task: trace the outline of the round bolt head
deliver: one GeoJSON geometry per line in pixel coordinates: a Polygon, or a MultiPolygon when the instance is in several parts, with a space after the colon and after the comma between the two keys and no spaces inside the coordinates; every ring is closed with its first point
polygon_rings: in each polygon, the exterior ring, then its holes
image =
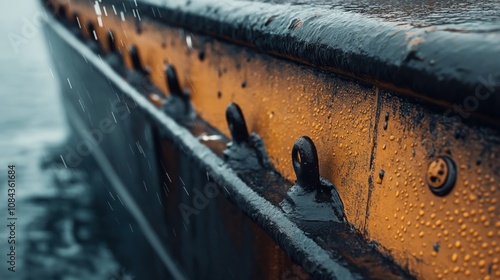
{"type": "Polygon", "coordinates": [[[426,178],[427,183],[434,194],[441,196],[447,195],[453,188],[455,184],[457,174],[455,164],[451,158],[447,156],[439,156],[429,163],[426,178]]]}

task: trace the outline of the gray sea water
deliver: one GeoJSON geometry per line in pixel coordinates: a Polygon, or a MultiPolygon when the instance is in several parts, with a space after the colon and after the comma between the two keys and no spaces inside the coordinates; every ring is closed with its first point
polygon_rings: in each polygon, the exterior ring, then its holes
{"type": "MultiPolygon", "coordinates": [[[[49,54],[51,48],[45,41],[39,20],[44,16],[37,0],[19,0],[14,2],[5,3],[0,21],[0,125],[0,279],[117,279],[112,272],[117,266],[108,250],[102,245],[90,245],[92,250],[84,248],[75,241],[71,229],[74,222],[70,209],[74,207],[75,197],[85,192],[85,179],[67,179],[76,176],[60,166],[43,167],[43,163],[51,162],[54,147],[63,145],[68,135],[68,131],[57,82],[49,54]],[[7,173],[9,164],[14,164],[16,172],[15,243],[16,260],[14,272],[8,270],[9,247],[8,238],[10,231],[7,226],[9,216],[7,206],[7,173]],[[92,265],[96,261],[101,263],[97,269],[92,265]]],[[[83,213],[89,212],[83,205],[83,213]]]]}

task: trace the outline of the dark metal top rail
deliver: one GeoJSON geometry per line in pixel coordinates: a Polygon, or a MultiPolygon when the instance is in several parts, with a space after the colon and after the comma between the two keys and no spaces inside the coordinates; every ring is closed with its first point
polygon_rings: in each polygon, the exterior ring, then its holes
{"type": "Polygon", "coordinates": [[[500,104],[500,3],[496,1],[459,2],[455,1],[407,1],[403,2],[391,0],[338,1],[268,0],[261,1],[203,0],[178,0],[174,1],[152,0],[111,0],[107,2],[140,10],[142,19],[149,17],[165,23],[184,27],[190,30],[256,48],[261,51],[291,59],[322,69],[354,77],[376,85],[413,95],[440,104],[463,104],[469,96],[480,96],[488,100],[473,111],[476,115],[499,119],[500,111],[496,109],[500,104]]]}

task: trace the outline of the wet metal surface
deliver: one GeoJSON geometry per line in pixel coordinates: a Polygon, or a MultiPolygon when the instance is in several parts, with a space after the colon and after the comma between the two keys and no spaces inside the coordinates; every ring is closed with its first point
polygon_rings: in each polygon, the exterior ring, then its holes
{"type": "MultiPolygon", "coordinates": [[[[131,162],[125,159],[116,160],[124,139],[133,139],[143,144],[144,159],[136,162],[137,166],[131,169],[142,172],[140,178],[148,178],[148,182],[134,183],[134,176],[124,180],[130,192],[134,192],[149,220],[165,242],[178,235],[182,242],[182,248],[177,241],[166,247],[174,250],[172,254],[178,256],[177,260],[189,276],[193,276],[191,266],[196,265],[200,248],[193,246],[193,242],[214,243],[222,254],[215,267],[200,263],[198,267],[210,268],[217,275],[227,276],[227,270],[218,275],[217,268],[229,267],[233,273],[241,273],[245,277],[254,277],[243,272],[249,268],[240,266],[261,267],[254,272],[278,276],[290,268],[292,263],[288,257],[297,262],[311,262],[313,266],[302,265],[310,275],[319,278],[329,277],[352,278],[374,277],[387,275],[409,277],[408,273],[366,243],[363,238],[350,227],[344,227],[342,231],[325,231],[319,229],[330,228],[328,224],[315,223],[296,226],[266,195],[272,182],[279,182],[279,174],[268,169],[269,177],[260,178],[258,173],[251,176],[236,173],[217,156],[220,152],[212,153],[191,134],[174,122],[121,80],[111,69],[74,39],[68,38],[61,26],[52,21],[47,29],[48,37],[61,54],[81,65],[88,65],[97,71],[71,70],[62,62],[58,63],[59,70],[73,77],[89,77],[93,82],[89,98],[93,100],[102,99],[99,106],[92,107],[89,121],[84,119],[87,113],[79,110],[69,86],[64,89],[69,106],[68,110],[76,110],[82,119],[90,126],[94,117],[109,118],[108,114],[112,108],[106,98],[114,99],[116,94],[124,93],[136,103],[139,111],[134,111],[123,127],[110,135],[126,134],[128,130],[138,132],[116,141],[105,140],[102,144],[112,164],[119,172],[122,162],[131,162]],[[190,230],[185,213],[176,214],[177,210],[164,212],[164,206],[182,208],[183,203],[195,203],[196,186],[207,185],[212,180],[219,186],[214,189],[224,195],[216,198],[217,204],[210,204],[208,209],[195,216],[198,226],[190,230]],[[223,264],[223,260],[236,256],[235,245],[227,246],[226,243],[244,233],[247,221],[251,227],[258,226],[258,235],[243,235],[243,248],[256,248],[246,243],[262,235],[260,250],[239,255],[240,261],[223,264]],[[331,243],[321,245],[320,241],[328,237],[336,241],[343,231],[345,243],[355,244],[359,250],[353,255],[347,250],[339,254],[334,250],[324,249],[337,247],[331,243]],[[168,143],[161,143],[157,149],[168,153],[159,164],[146,159],[155,159],[155,146],[151,142],[159,135],[164,135],[168,143]],[[226,229],[229,233],[235,230],[236,236],[229,240],[221,236],[224,232],[216,228],[225,223],[232,226],[226,229]],[[257,195],[244,181],[260,185],[262,196],[257,195]],[[270,249],[277,256],[273,261],[266,262],[262,259],[270,249]],[[157,222],[163,212],[172,216],[170,223],[157,222]],[[247,219],[239,215],[217,218],[221,214],[227,215],[237,209],[244,213],[247,219]],[[214,226],[214,235],[197,235],[198,227],[211,231],[214,226]],[[154,166],[161,166],[165,172],[160,181],[156,181],[155,174],[160,174],[154,166]],[[166,196],[159,201],[147,193],[162,193],[166,196]],[[243,229],[233,229],[234,225],[238,225],[238,220],[244,220],[243,229]],[[155,133],[155,124],[162,130],[161,134],[155,133]],[[151,122],[144,122],[144,112],[151,122]],[[174,203],[167,203],[167,198],[174,199],[174,203]],[[379,270],[380,262],[384,264],[383,269],[379,270]],[[362,259],[364,266],[357,266],[362,259]],[[160,202],[153,207],[152,201],[160,202]]],[[[204,190],[206,197],[215,198],[215,190],[204,190]]],[[[119,177],[133,176],[124,171],[119,177]]],[[[286,180],[281,179],[282,184],[291,186],[286,180]]]]}
{"type": "Polygon", "coordinates": [[[384,97],[378,124],[380,128],[385,121],[385,113],[389,114],[387,129],[378,131],[373,165],[375,170],[386,170],[383,179],[375,183],[370,196],[370,216],[367,228],[370,233],[378,232],[377,241],[394,250],[392,254],[396,259],[400,259],[413,271],[418,271],[430,277],[443,277],[448,274],[463,277],[492,278],[500,276],[500,272],[494,264],[500,251],[499,243],[500,237],[498,218],[499,200],[499,171],[500,139],[498,131],[476,125],[444,122],[442,113],[433,111],[431,107],[419,106],[415,100],[398,98],[388,92],[384,97]],[[450,193],[444,196],[438,196],[432,192],[426,181],[429,162],[441,155],[452,158],[456,166],[456,181],[450,193]],[[487,267],[488,263],[492,264],[490,271],[487,267]],[[391,203],[381,203],[381,201],[391,201],[391,203]]]}
{"type": "MultiPolygon", "coordinates": [[[[463,276],[500,276],[495,255],[499,249],[497,222],[499,177],[498,156],[498,130],[476,120],[466,111],[451,113],[445,108],[353,80],[260,53],[253,48],[242,47],[234,38],[259,38],[257,33],[262,27],[256,23],[253,30],[235,29],[231,22],[219,22],[221,29],[214,28],[210,35],[238,43],[233,44],[203,36],[206,26],[213,26],[209,16],[216,11],[202,9],[206,1],[198,1],[185,9],[193,9],[193,14],[182,19],[183,12],[165,15],[164,10],[141,10],[141,21],[137,20],[129,9],[124,18],[108,16],[103,18],[104,26],[113,29],[126,63],[131,66],[127,49],[132,44],[137,44],[154,85],[166,92],[164,69],[165,63],[175,64],[180,83],[191,92],[190,98],[200,118],[199,123],[210,125],[211,131],[195,125],[189,127],[201,142],[208,145],[219,158],[229,139],[214,132],[213,128],[230,137],[224,112],[229,102],[237,102],[244,112],[248,128],[262,137],[271,162],[284,178],[279,179],[278,172],[267,170],[256,172],[235,171],[238,178],[221,176],[219,172],[231,174],[218,159],[207,164],[216,171],[210,178],[243,182],[253,190],[251,194],[240,188],[231,198],[259,224],[266,223],[268,217],[276,214],[266,203],[255,205],[254,200],[263,197],[274,205],[282,201],[287,191],[295,180],[290,155],[294,140],[303,135],[311,136],[318,148],[320,174],[334,183],[344,204],[347,218],[360,234],[349,241],[344,257],[348,259],[358,253],[351,244],[366,244],[365,238],[372,240],[369,245],[384,252],[418,277],[429,278],[441,277],[452,273],[463,276]],[[448,195],[440,198],[430,191],[426,181],[428,163],[440,154],[452,157],[458,170],[456,185],[448,195]],[[168,24],[182,24],[194,24],[188,29],[180,29],[168,24]],[[205,26],[198,15],[206,12],[208,19],[205,26]],[[134,31],[140,21],[141,33],[134,31]],[[198,27],[199,33],[190,33],[198,27]],[[161,25],[157,20],[169,22],[161,25]]],[[[461,32],[395,24],[392,28],[408,28],[423,31],[424,36],[445,32],[446,47],[430,44],[442,54],[458,51],[469,55],[475,38],[496,43],[496,32],[461,32]],[[452,42],[461,48],[448,51],[452,42]],[[471,44],[460,42],[469,37],[471,44]]],[[[422,80],[422,72],[406,72],[410,64],[425,65],[413,58],[395,68],[393,79],[417,77],[423,86],[443,86],[444,90],[432,94],[440,97],[465,91],[466,78],[457,92],[445,79],[451,70],[471,78],[470,73],[456,65],[443,72],[429,72],[432,78],[442,82],[422,80]]],[[[298,35],[312,21],[287,20],[286,16],[266,18],[266,24],[279,32],[298,35]]],[[[495,87],[488,87],[489,76],[476,77],[475,89],[480,89],[479,95],[469,93],[461,102],[482,98],[479,107],[495,104],[495,87]]],[[[288,239],[294,232],[288,232],[287,223],[279,223],[273,227],[266,228],[279,244],[297,244],[288,239]]],[[[482,50],[496,52],[496,46],[478,44],[471,50],[482,54],[474,57],[474,66],[486,62],[487,67],[497,65],[482,50]]],[[[309,232],[317,231],[318,235],[344,233],[335,226],[303,223],[300,228],[309,232]]],[[[82,21],[94,21],[94,8],[73,2],[72,11],[80,12],[82,21]]],[[[351,50],[358,51],[369,46],[379,46],[371,51],[385,55],[385,46],[358,43],[346,34],[351,50]]],[[[335,11],[328,15],[346,24],[356,24],[358,16],[335,11]]],[[[381,24],[382,34],[389,23],[372,16],[364,17],[359,28],[365,28],[372,23],[381,24]]],[[[219,8],[227,19],[233,16],[226,10],[235,9],[234,14],[241,15],[245,11],[237,9],[241,2],[219,8]]],[[[208,158],[206,150],[195,148],[192,157],[206,163],[208,158]]],[[[307,259],[315,256],[304,257],[301,253],[281,245],[295,259],[307,259]]],[[[370,69],[389,70],[369,63],[352,65],[370,69]]],[[[318,45],[301,44],[313,48],[308,50],[314,59],[323,52],[314,50],[318,45]]],[[[421,44],[421,39],[410,36],[408,43],[411,47],[421,44]]],[[[449,56],[449,63],[469,63],[466,55],[462,61],[449,56]]],[[[272,37],[277,43],[289,43],[293,49],[295,40],[287,41],[272,37]]],[[[193,147],[189,141],[175,144],[182,148],[193,147]]],[[[408,51],[396,43],[390,49],[408,51]]],[[[102,27],[97,38],[104,38],[106,30],[102,27]]],[[[306,264],[298,262],[308,271],[317,271],[306,264]]],[[[353,62],[343,56],[338,56],[339,62],[353,62]]],[[[332,246],[343,252],[334,239],[332,246]]],[[[280,55],[286,48],[276,48],[280,55]]],[[[370,267],[372,273],[381,267],[370,267]]],[[[253,22],[241,19],[240,24],[253,22]]],[[[162,123],[173,125],[159,117],[162,123]]],[[[352,262],[360,264],[360,259],[356,258],[352,262]]],[[[256,19],[270,10],[265,9],[256,19]]],[[[438,63],[429,61],[429,67],[438,63]]],[[[369,259],[381,257],[373,254],[369,259]]],[[[345,42],[340,36],[339,45],[345,42]]],[[[293,6],[289,11],[302,6],[293,6]]]]}
{"type": "Polygon", "coordinates": [[[360,1],[334,2],[326,4],[321,1],[310,3],[281,1],[276,2],[248,1],[205,1],[142,1],[138,8],[144,17],[186,27],[190,30],[251,46],[259,50],[310,64],[316,67],[355,77],[379,86],[411,94],[442,105],[461,104],[466,97],[474,94],[479,84],[478,77],[485,79],[484,86],[496,87],[497,91],[488,97],[488,102],[473,111],[473,115],[484,115],[496,118],[500,117],[496,108],[500,104],[499,87],[500,74],[496,60],[500,55],[500,4],[496,1],[360,1]],[[159,11],[154,14],[150,11],[159,11]]]}
{"type": "Polygon", "coordinates": [[[257,0],[254,2],[265,2],[269,3],[319,7],[331,10],[338,10],[365,15],[368,17],[382,19],[388,22],[413,25],[422,27],[435,25],[457,31],[462,30],[468,32],[476,32],[493,31],[498,30],[500,18],[500,3],[494,0],[480,1],[457,1],[449,0],[441,1],[425,0],[409,1],[387,0],[336,1],[314,0],[257,0]]]}

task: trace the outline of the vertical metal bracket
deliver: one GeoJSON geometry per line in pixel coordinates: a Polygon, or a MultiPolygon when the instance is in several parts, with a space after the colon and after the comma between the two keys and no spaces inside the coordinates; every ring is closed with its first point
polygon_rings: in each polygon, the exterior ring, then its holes
{"type": "Polygon", "coordinates": [[[298,221],[319,222],[329,222],[346,223],[347,219],[344,212],[344,207],[342,201],[335,185],[319,175],[319,168],[317,151],[313,141],[308,136],[302,136],[296,140],[292,150],[292,162],[297,179],[296,183],[288,192],[286,198],[282,201],[280,205],[284,211],[294,219],[298,221]]]}

